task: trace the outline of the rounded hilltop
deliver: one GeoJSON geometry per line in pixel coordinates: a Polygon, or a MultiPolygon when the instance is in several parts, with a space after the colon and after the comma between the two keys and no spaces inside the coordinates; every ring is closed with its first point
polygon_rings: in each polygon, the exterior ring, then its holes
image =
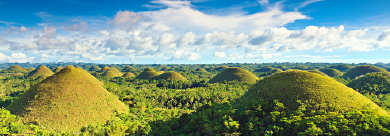
{"type": "Polygon", "coordinates": [[[97,66],[94,66],[90,68],[89,71],[96,72],[96,71],[100,71],[101,69],[101,68],[97,66]]]}
{"type": "Polygon", "coordinates": [[[151,79],[161,74],[161,72],[162,72],[164,71],[160,71],[160,73],[157,72],[153,69],[149,67],[147,68],[145,68],[143,72],[141,72],[137,77],[136,75],[136,79],[151,79]]]}
{"type": "Polygon", "coordinates": [[[323,68],[325,69],[321,69],[321,73],[322,72],[331,77],[337,77],[342,76],[343,73],[336,69],[330,68],[323,68]]]}
{"type": "Polygon", "coordinates": [[[322,76],[318,74],[313,73],[299,70],[289,70],[284,72],[276,73],[271,76],[266,77],[255,84],[239,99],[239,103],[255,103],[259,100],[262,99],[268,102],[272,102],[275,100],[279,100],[279,102],[283,103],[287,110],[291,112],[296,110],[298,107],[298,100],[305,101],[313,101],[317,103],[326,103],[333,104],[339,109],[344,111],[359,110],[363,110],[367,109],[374,110],[376,114],[383,115],[387,115],[386,111],[382,109],[370,100],[364,96],[352,89],[340,83],[328,76],[322,76]]]}
{"type": "Polygon", "coordinates": [[[8,68],[2,71],[2,73],[27,73],[28,71],[27,70],[22,68],[21,66],[17,65],[13,65],[8,68]]]}
{"type": "Polygon", "coordinates": [[[104,73],[109,69],[111,68],[107,66],[104,67],[104,68],[100,70],[100,73],[104,73]]]}
{"type": "Polygon", "coordinates": [[[185,78],[179,73],[173,71],[170,71],[163,73],[153,78],[153,79],[158,80],[164,79],[167,80],[186,80],[186,78],[185,78]]]}
{"type": "Polygon", "coordinates": [[[195,72],[206,73],[207,71],[203,68],[197,68],[195,71],[195,72]]]}
{"type": "Polygon", "coordinates": [[[136,76],[134,74],[130,72],[126,72],[125,75],[124,73],[122,77],[127,78],[131,78],[136,76]]]}
{"type": "Polygon", "coordinates": [[[352,88],[361,93],[366,93],[379,95],[377,94],[385,94],[390,93],[390,73],[388,72],[376,72],[372,73],[369,73],[366,75],[357,79],[353,80],[349,83],[346,85],[352,88]]]}
{"type": "Polygon", "coordinates": [[[38,68],[29,73],[26,77],[29,78],[36,79],[34,78],[43,77],[48,77],[54,74],[50,69],[42,65],[43,66],[41,66],[38,68]]]}
{"type": "Polygon", "coordinates": [[[347,71],[343,76],[343,78],[348,79],[348,78],[350,79],[354,79],[359,76],[366,75],[367,73],[378,72],[388,72],[385,69],[374,66],[368,65],[360,65],[362,66],[357,66],[347,71]]]}
{"type": "Polygon", "coordinates": [[[323,76],[328,76],[328,75],[318,70],[307,70],[307,72],[309,72],[319,74],[323,76]]]}
{"type": "Polygon", "coordinates": [[[33,122],[41,126],[44,126],[47,130],[61,132],[78,131],[83,127],[90,125],[95,125],[103,123],[110,119],[114,115],[114,111],[121,113],[128,113],[128,107],[124,104],[114,95],[105,90],[102,83],[94,77],[84,70],[76,68],[72,66],[67,66],[66,68],[42,81],[42,82],[35,85],[25,92],[21,97],[6,108],[8,110],[13,114],[17,115],[22,117],[23,122],[33,122]]]}
{"type": "Polygon", "coordinates": [[[116,68],[108,68],[110,69],[106,70],[105,74],[104,72],[102,76],[110,77],[111,78],[116,77],[120,77],[124,74],[122,73],[116,68]]]}
{"type": "Polygon", "coordinates": [[[131,72],[138,71],[136,69],[131,66],[124,66],[126,67],[122,69],[122,72],[131,72]]]}
{"type": "Polygon", "coordinates": [[[229,67],[231,68],[226,68],[226,69],[219,73],[210,80],[209,79],[209,83],[214,83],[227,81],[231,81],[236,80],[240,82],[255,83],[256,83],[257,79],[258,80],[260,79],[254,75],[250,72],[244,69],[236,67],[229,67]]]}
{"type": "Polygon", "coordinates": [[[53,69],[54,74],[55,73],[56,73],[60,72],[63,68],[60,66],[59,66],[53,69]]]}
{"type": "Polygon", "coordinates": [[[268,72],[274,68],[272,67],[265,67],[257,69],[253,72],[268,72]]]}

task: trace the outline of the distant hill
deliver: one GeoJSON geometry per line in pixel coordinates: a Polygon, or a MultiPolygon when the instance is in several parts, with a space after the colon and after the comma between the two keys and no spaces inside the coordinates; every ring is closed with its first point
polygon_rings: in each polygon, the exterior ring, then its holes
{"type": "Polygon", "coordinates": [[[147,68],[145,68],[143,72],[141,72],[138,76],[137,74],[136,79],[151,79],[161,74],[161,73],[156,72],[155,70],[149,67],[147,68]]]}
{"type": "Polygon", "coordinates": [[[163,73],[153,78],[153,79],[158,80],[164,79],[167,80],[186,80],[186,78],[185,78],[179,73],[171,71],[170,71],[163,73]]]}
{"type": "Polygon", "coordinates": [[[331,77],[338,77],[342,76],[343,73],[336,69],[330,68],[323,68],[325,69],[321,69],[321,73],[322,72],[326,74],[331,77]]]}
{"type": "Polygon", "coordinates": [[[48,77],[54,74],[50,69],[42,65],[43,66],[41,66],[28,74],[26,77],[29,78],[36,79],[34,78],[43,77],[48,77]]]}
{"type": "Polygon", "coordinates": [[[96,72],[96,71],[100,71],[101,69],[101,68],[97,66],[94,66],[90,68],[89,71],[96,72]]]}
{"type": "Polygon", "coordinates": [[[378,72],[388,72],[385,69],[374,66],[368,65],[360,65],[362,66],[357,66],[347,71],[343,76],[343,78],[348,79],[346,78],[353,79],[354,79],[359,76],[366,75],[367,73],[378,72]]]}
{"type": "Polygon", "coordinates": [[[1,73],[27,73],[28,71],[27,70],[22,68],[21,66],[17,65],[12,65],[14,66],[10,66],[10,67],[6,69],[1,71],[1,73]]]}
{"type": "Polygon", "coordinates": [[[63,68],[60,66],[58,66],[52,70],[54,71],[52,72],[56,73],[60,72],[63,68]]]}
{"type": "Polygon", "coordinates": [[[126,66],[123,70],[122,68],[122,72],[133,72],[138,70],[136,69],[131,66],[126,66]]]}
{"type": "Polygon", "coordinates": [[[105,76],[113,78],[114,77],[120,77],[124,74],[122,73],[117,69],[115,68],[108,68],[110,69],[106,70],[107,71],[103,73],[102,76],[105,76]]]}
{"type": "Polygon", "coordinates": [[[214,83],[227,81],[231,81],[236,80],[240,82],[255,83],[255,82],[260,79],[254,75],[250,72],[241,68],[235,67],[229,67],[231,68],[226,68],[226,69],[219,73],[214,77],[210,80],[209,79],[209,83],[214,83]]]}
{"type": "Polygon", "coordinates": [[[127,78],[131,78],[136,76],[134,74],[130,72],[126,72],[125,75],[124,73],[122,77],[127,78]]]}

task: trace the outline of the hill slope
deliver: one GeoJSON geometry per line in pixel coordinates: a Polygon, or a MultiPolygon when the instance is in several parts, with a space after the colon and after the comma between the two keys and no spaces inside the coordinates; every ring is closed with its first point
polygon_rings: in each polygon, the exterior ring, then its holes
{"type": "Polygon", "coordinates": [[[34,122],[52,131],[78,131],[82,126],[95,125],[99,123],[104,123],[114,115],[114,111],[117,111],[121,113],[128,113],[128,107],[117,99],[118,98],[107,91],[102,87],[102,83],[87,72],[81,69],[74,68],[73,66],[68,66],[52,76],[47,78],[40,83],[32,87],[27,91],[17,100],[7,107],[7,110],[11,111],[11,113],[21,116],[24,122],[34,122]]]}
{"type": "Polygon", "coordinates": [[[55,73],[56,73],[60,72],[63,68],[60,66],[59,66],[53,69],[54,74],[55,73]]]}
{"type": "Polygon", "coordinates": [[[171,71],[170,71],[163,73],[153,78],[154,79],[159,80],[163,79],[168,80],[186,80],[186,78],[185,78],[179,73],[171,71]]]}
{"type": "Polygon", "coordinates": [[[255,82],[260,79],[254,75],[250,72],[241,68],[235,67],[229,67],[231,68],[226,68],[226,69],[219,73],[210,80],[209,83],[215,83],[219,82],[230,81],[236,80],[240,82],[256,83],[255,82]]]}
{"type": "Polygon", "coordinates": [[[3,73],[25,73],[28,71],[24,69],[20,66],[18,65],[14,65],[10,66],[10,67],[6,69],[1,71],[3,73]]]}
{"type": "Polygon", "coordinates": [[[343,78],[347,79],[347,78],[351,79],[355,79],[357,77],[362,75],[366,75],[367,73],[378,72],[388,72],[385,69],[374,66],[368,65],[364,65],[360,66],[357,66],[347,71],[343,76],[343,78]]]}
{"type": "Polygon", "coordinates": [[[383,115],[387,115],[386,111],[383,110],[370,100],[354,90],[338,82],[330,77],[326,76],[320,76],[320,75],[304,71],[296,70],[289,70],[285,72],[276,73],[272,76],[266,77],[258,82],[249,89],[239,100],[242,103],[254,103],[260,99],[264,99],[266,101],[272,101],[277,99],[286,106],[286,108],[290,111],[296,110],[298,106],[297,100],[310,100],[320,104],[321,103],[333,103],[337,107],[342,110],[347,111],[354,110],[371,109],[377,111],[378,114],[383,115]]]}
{"type": "Polygon", "coordinates": [[[118,69],[114,68],[108,68],[110,69],[106,70],[105,74],[104,72],[102,76],[105,76],[113,78],[114,77],[121,77],[123,75],[118,69]]]}
{"type": "Polygon", "coordinates": [[[135,75],[134,74],[130,72],[126,72],[122,77],[127,78],[135,77],[135,75]]]}
{"type": "MultiPolygon", "coordinates": [[[[139,74],[136,78],[137,79],[151,79],[161,74],[161,73],[156,72],[156,71],[151,68],[147,67],[149,68],[145,68],[144,71],[139,74]]],[[[162,72],[164,71],[159,71],[162,72]]]]}
{"type": "Polygon", "coordinates": [[[50,69],[42,65],[43,66],[41,66],[28,74],[26,77],[29,78],[36,79],[34,78],[41,77],[48,77],[54,74],[50,69]]]}

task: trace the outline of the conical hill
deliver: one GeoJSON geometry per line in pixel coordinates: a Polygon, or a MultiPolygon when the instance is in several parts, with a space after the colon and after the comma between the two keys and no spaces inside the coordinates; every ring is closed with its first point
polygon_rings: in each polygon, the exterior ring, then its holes
{"type": "Polygon", "coordinates": [[[250,72],[244,69],[236,67],[229,67],[231,68],[226,68],[226,69],[219,73],[210,80],[209,83],[214,83],[227,81],[231,81],[236,80],[240,82],[255,83],[256,83],[257,79],[258,80],[260,79],[254,75],[250,72]]]}
{"type": "Polygon", "coordinates": [[[315,73],[319,74],[323,76],[328,76],[328,75],[318,70],[307,70],[308,72],[315,73]]]}
{"type": "Polygon", "coordinates": [[[59,66],[53,69],[54,74],[55,73],[56,73],[60,72],[63,68],[60,66],[59,66]]]}
{"type": "Polygon", "coordinates": [[[163,73],[153,78],[154,79],[159,80],[163,79],[168,80],[186,80],[186,78],[185,78],[179,73],[173,71],[170,71],[163,73]]]}
{"type": "Polygon", "coordinates": [[[387,112],[379,107],[374,103],[370,100],[354,90],[338,82],[332,78],[328,76],[321,76],[321,75],[309,72],[297,70],[289,70],[287,71],[273,74],[272,76],[266,77],[255,84],[239,99],[239,103],[252,103],[256,102],[261,99],[263,99],[268,102],[271,102],[275,100],[279,100],[290,112],[296,110],[298,106],[297,100],[306,101],[304,100],[312,101],[319,103],[328,103],[333,104],[339,109],[345,111],[358,110],[362,110],[367,109],[374,110],[378,114],[383,115],[387,115],[387,112]]]}
{"type": "Polygon", "coordinates": [[[30,72],[36,69],[32,67],[28,68],[24,68],[29,72],[30,72]]]}
{"type": "Polygon", "coordinates": [[[122,77],[127,78],[131,78],[136,76],[134,74],[130,72],[126,72],[122,77]]]}
{"type": "Polygon", "coordinates": [[[331,77],[338,77],[342,75],[342,74],[339,70],[331,68],[325,68],[320,71],[326,74],[331,77]]]}
{"type": "Polygon", "coordinates": [[[101,73],[104,73],[109,69],[111,68],[107,66],[100,70],[101,73]]]}
{"type": "Polygon", "coordinates": [[[2,73],[25,73],[28,71],[24,69],[20,66],[18,65],[13,65],[8,68],[2,71],[2,73]]]}
{"type": "Polygon", "coordinates": [[[122,68],[122,72],[133,72],[137,70],[131,66],[126,66],[123,70],[122,68]]]}
{"type": "Polygon", "coordinates": [[[36,79],[34,78],[41,77],[48,77],[54,74],[50,69],[42,65],[43,66],[41,66],[28,74],[26,77],[29,78],[36,79]]]}
{"type": "Polygon", "coordinates": [[[123,75],[118,69],[114,68],[109,68],[103,75],[103,76],[112,77],[110,78],[117,77],[121,77],[123,75]]]}
{"type": "Polygon", "coordinates": [[[102,83],[94,77],[84,70],[76,68],[72,66],[68,66],[56,74],[55,74],[47,78],[40,83],[36,84],[27,91],[17,100],[6,108],[13,114],[21,116],[24,122],[33,122],[51,131],[79,131],[82,127],[90,125],[97,125],[98,123],[103,124],[113,116],[115,110],[119,113],[128,113],[128,107],[117,99],[119,98],[110,93],[102,87],[102,83]]]}
{"type": "Polygon", "coordinates": [[[198,68],[194,71],[197,72],[203,73],[208,72],[203,68],[198,68]]]}
{"type": "Polygon", "coordinates": [[[347,78],[351,79],[354,79],[359,76],[364,75],[368,74],[366,73],[379,72],[388,72],[385,69],[374,66],[368,65],[363,65],[361,66],[357,66],[347,71],[343,76],[346,80],[347,78]]]}
{"type": "Polygon", "coordinates": [[[352,88],[361,93],[377,94],[385,94],[390,93],[390,73],[388,72],[375,72],[373,73],[369,73],[366,75],[357,79],[353,80],[349,83],[346,85],[352,88]]]}
{"type": "Polygon", "coordinates": [[[90,68],[89,71],[94,71],[92,72],[96,71],[100,71],[101,69],[101,68],[97,66],[94,66],[90,68]]]}
{"type": "Polygon", "coordinates": [[[161,73],[156,72],[154,69],[147,67],[149,68],[145,68],[143,72],[142,72],[138,75],[137,75],[136,79],[151,79],[161,74],[161,73]]]}

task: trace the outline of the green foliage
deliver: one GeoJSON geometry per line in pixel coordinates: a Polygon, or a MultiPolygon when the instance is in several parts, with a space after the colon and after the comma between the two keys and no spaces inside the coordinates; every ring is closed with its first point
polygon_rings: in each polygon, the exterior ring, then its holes
{"type": "Polygon", "coordinates": [[[387,115],[386,111],[385,111],[379,107],[374,103],[362,95],[350,88],[342,84],[327,76],[321,76],[318,74],[297,70],[289,70],[284,72],[273,74],[272,76],[266,77],[258,82],[251,88],[240,99],[240,103],[251,103],[255,102],[259,99],[263,99],[267,101],[280,100],[286,107],[288,111],[294,111],[298,106],[296,102],[298,100],[308,100],[313,101],[319,103],[326,103],[335,104],[338,109],[346,111],[371,109],[372,110],[377,111],[379,115],[387,115]]]}
{"type": "Polygon", "coordinates": [[[330,68],[336,69],[342,72],[345,72],[353,68],[353,66],[351,65],[345,64],[342,64],[338,65],[334,65],[327,67],[330,68]]]}
{"type": "Polygon", "coordinates": [[[323,68],[325,69],[321,69],[321,73],[322,72],[331,77],[338,77],[342,76],[342,74],[339,70],[331,68],[323,68]]]}
{"type": "Polygon", "coordinates": [[[265,67],[263,68],[257,69],[253,72],[268,72],[274,68],[272,67],[265,67]]]}
{"type": "Polygon", "coordinates": [[[137,75],[136,79],[151,79],[161,74],[161,73],[156,72],[156,71],[151,68],[147,67],[149,68],[145,68],[143,72],[142,72],[138,75],[137,75]]]}
{"type": "Polygon", "coordinates": [[[123,70],[122,68],[122,72],[134,72],[138,70],[130,66],[126,66],[123,70]]]}
{"type": "Polygon", "coordinates": [[[369,65],[364,65],[360,66],[357,66],[347,71],[343,76],[343,78],[348,79],[348,78],[350,79],[354,79],[360,76],[365,75],[368,73],[377,72],[388,72],[385,69],[369,65]]]}
{"type": "Polygon", "coordinates": [[[17,65],[13,65],[8,68],[1,71],[1,73],[27,73],[27,70],[23,69],[21,66],[17,65]]]}
{"type": "Polygon", "coordinates": [[[239,68],[235,67],[231,67],[224,70],[220,73],[218,74],[209,81],[209,83],[214,83],[227,81],[231,81],[236,80],[240,82],[255,83],[256,83],[257,79],[258,80],[260,79],[254,75],[250,72],[246,70],[239,68]]]}
{"type": "Polygon", "coordinates": [[[101,71],[101,68],[97,66],[94,66],[90,68],[89,71],[94,72],[101,71]]]}

